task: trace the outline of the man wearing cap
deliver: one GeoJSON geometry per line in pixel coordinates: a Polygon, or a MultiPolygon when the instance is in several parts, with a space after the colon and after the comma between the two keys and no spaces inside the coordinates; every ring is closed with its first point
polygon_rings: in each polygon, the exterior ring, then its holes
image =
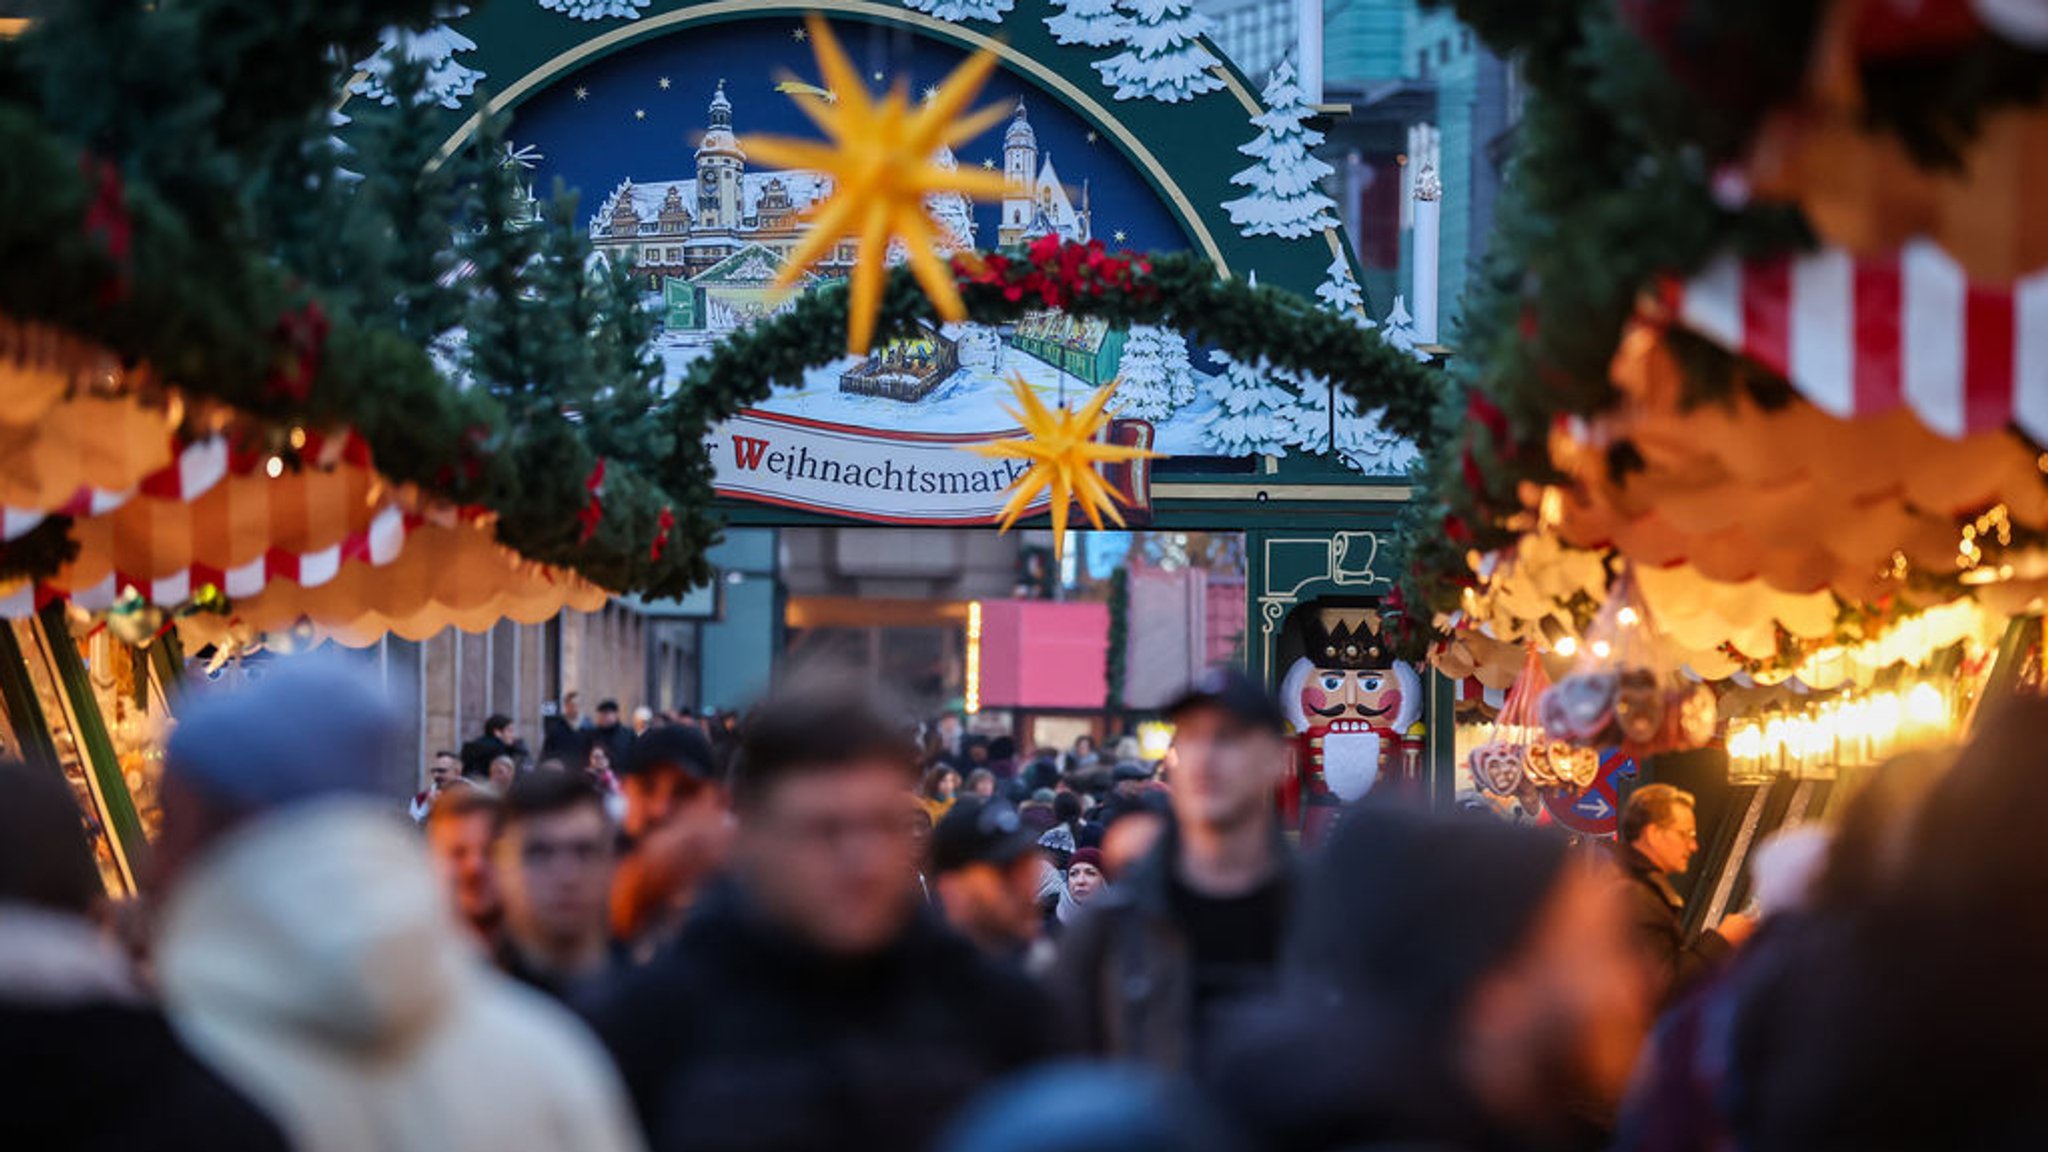
{"type": "Polygon", "coordinates": [[[1004,963],[1027,964],[1033,944],[1039,942],[1042,919],[1038,897],[1052,869],[1039,853],[1034,835],[1007,800],[967,797],[956,803],[935,829],[932,849],[939,902],[948,923],[990,957],[1004,963]]]}
{"type": "Polygon", "coordinates": [[[1154,848],[1066,935],[1054,981],[1076,1041],[1098,1053],[1144,1060],[1175,1071],[1199,1066],[1219,1019],[1270,989],[1292,896],[1292,862],[1280,830],[1272,799],[1289,760],[1283,714],[1271,695],[1237,671],[1218,668],[1199,676],[1166,710],[1176,729],[1169,766],[1173,821],[1154,848]]]}
{"type": "Polygon", "coordinates": [[[244,690],[199,695],[186,709],[165,753],[159,862],[165,900],[156,969],[167,1012],[191,1047],[280,1122],[296,1152],[551,1152],[564,1148],[632,1152],[641,1146],[614,1071],[587,1032],[565,1010],[489,969],[435,889],[419,837],[380,794],[394,761],[395,713],[373,688],[374,672],[329,657],[293,657],[244,690]]]}
{"type": "Polygon", "coordinates": [[[729,793],[709,739],[697,728],[675,726],[652,729],[633,742],[618,774],[626,808],[621,823],[622,856],[612,890],[611,921],[614,937],[631,945],[642,945],[670,934],[703,880],[723,866],[731,836],[731,810],[729,793]]]}

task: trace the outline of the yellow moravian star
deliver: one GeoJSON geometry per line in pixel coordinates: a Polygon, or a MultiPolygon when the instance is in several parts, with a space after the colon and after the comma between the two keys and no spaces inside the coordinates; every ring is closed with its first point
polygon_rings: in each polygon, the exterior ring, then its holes
{"type": "Polygon", "coordinates": [[[850,284],[848,347],[853,354],[864,354],[870,346],[886,275],[886,258],[892,241],[901,242],[915,276],[941,318],[954,323],[968,319],[951,271],[933,245],[942,228],[931,218],[925,198],[949,190],[977,198],[999,198],[1007,189],[1003,175],[974,168],[945,168],[934,162],[937,151],[972,140],[1011,112],[1005,105],[960,115],[986,82],[998,62],[990,51],[979,51],[947,77],[930,100],[912,110],[906,86],[900,82],[879,100],[871,94],[823,19],[813,12],[806,20],[824,87],[836,100],[795,99],[796,106],[821,129],[831,143],[752,134],[739,141],[748,154],[770,165],[823,172],[831,177],[832,193],[809,212],[806,236],[790,253],[774,284],[787,290],[847,236],[859,237],[859,249],[850,284]]]}
{"type": "Polygon", "coordinates": [[[1010,486],[1010,496],[1001,513],[1000,528],[1007,532],[1041,493],[1049,491],[1056,564],[1062,557],[1070,503],[1078,502],[1095,529],[1102,530],[1104,514],[1120,528],[1126,523],[1117,505],[1127,500],[1096,471],[1096,464],[1161,457],[1161,453],[1138,447],[1100,443],[1096,438],[1113,416],[1104,410],[1116,387],[1114,380],[1097,391],[1080,409],[1047,408],[1020,374],[1011,374],[1010,385],[1021,409],[1004,408],[1030,436],[972,446],[968,449],[986,457],[1030,460],[1032,466],[1010,486]]]}

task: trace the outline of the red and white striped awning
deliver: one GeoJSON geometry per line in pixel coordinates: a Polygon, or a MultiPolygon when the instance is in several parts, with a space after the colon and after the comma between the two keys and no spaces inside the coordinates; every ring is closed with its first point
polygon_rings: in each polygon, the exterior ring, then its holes
{"type": "Polygon", "coordinates": [[[138,494],[176,502],[189,502],[207,493],[227,475],[230,453],[227,439],[217,436],[186,445],[169,465],[144,478],[137,488],[116,491],[87,486],[78,487],[61,505],[47,509],[0,506],[0,543],[13,540],[38,527],[49,515],[66,515],[82,518],[101,515],[117,510],[138,494]]]}
{"type": "Polygon", "coordinates": [[[2003,286],[1971,282],[1957,262],[1932,242],[1920,240],[1885,258],[1858,258],[1837,248],[1793,258],[1746,262],[1725,255],[1676,291],[1676,311],[1683,325],[1782,374],[1817,407],[1842,418],[1878,415],[1905,403],[1933,430],[1951,439],[2015,424],[2038,444],[2048,444],[2048,268],[2003,286]]]}

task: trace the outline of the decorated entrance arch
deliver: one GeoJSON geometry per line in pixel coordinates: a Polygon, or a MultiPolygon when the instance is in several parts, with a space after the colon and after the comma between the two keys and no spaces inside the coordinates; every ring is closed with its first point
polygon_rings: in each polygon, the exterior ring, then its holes
{"type": "Polygon", "coordinates": [[[701,428],[709,453],[673,452],[654,473],[669,494],[749,523],[994,523],[1014,471],[957,450],[1017,433],[1002,404],[1017,380],[1047,404],[1073,406],[1110,384],[1119,440],[1163,451],[1169,461],[1113,468],[1109,479],[1152,523],[1249,530],[1254,583],[1247,605],[1252,664],[1277,681],[1276,652],[1300,627],[1265,619],[1280,590],[1374,598],[1390,591],[1391,549],[1369,558],[1405,496],[1404,472],[1432,426],[1438,375],[1376,332],[1312,155],[1311,111],[1284,67],[1260,96],[1200,39],[1188,4],[1154,6],[1181,37],[1137,36],[1123,16],[1062,3],[929,4],[844,0],[814,6],[710,2],[583,9],[584,21],[544,6],[501,3],[449,29],[470,47],[447,57],[500,96],[462,98],[446,151],[506,110],[508,153],[531,158],[522,178],[541,188],[556,179],[585,193],[579,219],[599,257],[628,261],[663,321],[655,339],[677,436],[701,428]],[[753,134],[817,137],[809,121],[840,98],[819,72],[802,12],[823,13],[869,90],[902,84],[914,105],[973,51],[993,51],[999,63],[978,103],[1008,109],[982,132],[935,157],[940,166],[1002,174],[1004,195],[979,204],[949,192],[928,201],[968,323],[945,325],[907,267],[891,270],[868,356],[846,356],[846,277],[857,255],[850,239],[826,251],[787,300],[769,290],[803,236],[802,213],[831,194],[828,174],[760,163],[747,149],[753,134]],[[1277,537],[1364,563],[1354,578],[1319,589],[1265,552],[1277,537]]]}
{"type": "MultiPolygon", "coordinates": [[[[1284,68],[1258,94],[1199,37],[1200,20],[1182,0],[1117,9],[1099,4],[838,1],[806,6],[711,0],[501,0],[458,7],[418,0],[243,8],[200,0],[175,7],[68,5],[1,54],[0,138],[15,177],[0,194],[0,245],[16,274],[0,277],[0,432],[16,460],[42,462],[0,485],[0,617],[106,631],[125,642],[371,641],[544,617],[621,592],[673,597],[709,576],[704,554],[723,522],[841,522],[882,516],[872,497],[913,455],[981,480],[930,481],[955,507],[910,506],[899,518],[993,523],[1004,501],[967,447],[1017,435],[999,406],[1017,375],[1042,403],[1073,408],[1113,381],[1122,436],[1171,455],[1112,477],[1155,527],[1246,531],[1254,604],[1313,590],[1291,567],[1262,560],[1267,541],[1379,537],[1392,525],[1437,388],[1433,371],[1380,337],[1323,193],[1311,111],[1284,68]],[[845,358],[847,259],[822,261],[793,300],[769,293],[824,186],[813,174],[747,155],[747,135],[817,136],[804,113],[833,106],[802,30],[821,11],[874,89],[902,81],[910,103],[977,50],[997,56],[985,99],[1003,114],[933,163],[981,167],[1007,181],[990,202],[938,204],[967,323],[944,323],[909,271],[888,272],[869,356],[845,358]],[[752,493],[719,464],[767,428],[811,437],[810,453],[762,445],[752,493]],[[99,62],[145,44],[163,47],[153,74],[105,76],[99,62]],[[845,448],[836,498],[821,491],[823,441],[845,448]],[[760,472],[782,451],[780,490],[760,472]]],[[[1390,590],[1385,552],[1341,593],[1374,598],[1390,590]]]]}

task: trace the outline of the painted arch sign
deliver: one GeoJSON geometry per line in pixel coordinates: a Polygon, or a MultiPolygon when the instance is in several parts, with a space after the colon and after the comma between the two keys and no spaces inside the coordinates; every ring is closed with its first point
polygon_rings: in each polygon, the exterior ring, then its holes
{"type": "MultiPolygon", "coordinates": [[[[949,249],[992,249],[1050,236],[1138,250],[1195,250],[1227,275],[1285,287],[1367,320],[1333,204],[1322,194],[1308,107],[1284,70],[1260,98],[1200,35],[1204,24],[1189,0],[822,0],[800,5],[744,0],[494,0],[406,43],[427,65],[455,147],[475,131],[487,108],[510,110],[508,158],[538,190],[560,183],[581,193],[579,223],[602,258],[631,260],[659,323],[658,351],[672,380],[729,334],[785,306],[771,286],[807,227],[806,210],[831,192],[825,174],[762,165],[745,154],[746,134],[814,135],[797,101],[836,98],[819,86],[803,15],[823,14],[874,90],[901,82],[919,94],[982,48],[1000,59],[980,101],[1009,109],[997,124],[935,159],[1002,173],[1008,191],[999,201],[937,196],[929,203],[949,249]]],[[[1179,471],[1243,470],[1224,461],[1256,455],[1321,454],[1370,476],[1404,472],[1413,451],[1325,385],[1236,363],[1167,329],[1129,330],[1046,311],[1000,327],[948,325],[815,370],[713,433],[720,495],[732,499],[889,523],[990,523],[1002,505],[1000,467],[960,449],[1019,433],[1002,405],[1018,375],[1049,404],[1073,404],[1114,381],[1118,439],[1167,452],[1179,471]]],[[[850,239],[803,280],[804,289],[832,283],[852,265],[850,239]]],[[[1149,477],[1143,467],[1110,477],[1143,508],[1149,477]]],[[[375,63],[370,63],[354,98],[377,98],[375,63]]]]}

